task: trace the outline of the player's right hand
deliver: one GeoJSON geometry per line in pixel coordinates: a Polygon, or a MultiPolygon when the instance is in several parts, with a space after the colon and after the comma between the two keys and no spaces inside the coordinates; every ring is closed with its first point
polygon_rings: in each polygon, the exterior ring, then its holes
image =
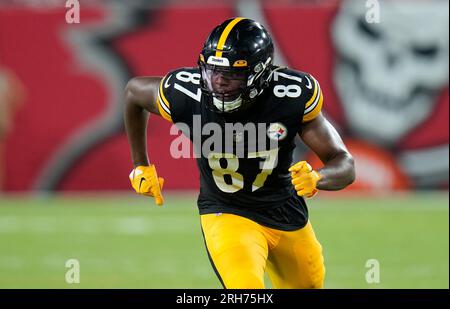
{"type": "Polygon", "coordinates": [[[132,170],[129,176],[130,181],[132,186],[138,194],[154,197],[157,205],[162,206],[164,201],[161,191],[163,187],[164,179],[160,177],[158,177],[155,166],[152,164],[149,166],[139,166],[132,170]]]}

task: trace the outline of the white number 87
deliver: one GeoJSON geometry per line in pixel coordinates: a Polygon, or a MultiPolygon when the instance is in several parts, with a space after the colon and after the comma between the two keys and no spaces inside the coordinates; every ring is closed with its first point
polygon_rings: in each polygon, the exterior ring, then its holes
{"type": "MultiPolygon", "coordinates": [[[[244,179],[243,175],[237,172],[239,165],[239,159],[234,154],[226,153],[215,153],[213,152],[209,154],[208,159],[209,165],[212,170],[214,180],[218,188],[224,192],[229,193],[234,193],[244,188],[244,179]],[[226,167],[222,168],[220,164],[220,159],[226,159],[226,167]],[[231,183],[226,183],[225,178],[227,174],[229,179],[231,179],[231,183]]],[[[264,159],[261,165],[261,171],[256,177],[252,184],[252,192],[253,192],[263,187],[266,180],[276,166],[279,148],[266,151],[261,151],[252,153],[248,153],[248,158],[260,158],[264,159]]]]}
{"type": "MultiPolygon", "coordinates": [[[[280,98],[285,97],[295,98],[300,96],[302,91],[300,86],[298,85],[293,84],[291,85],[276,85],[273,90],[275,96],[280,98]]],[[[274,81],[278,81],[280,76],[281,77],[296,81],[300,83],[302,82],[302,79],[299,77],[279,72],[275,72],[274,75],[274,81]]]]}

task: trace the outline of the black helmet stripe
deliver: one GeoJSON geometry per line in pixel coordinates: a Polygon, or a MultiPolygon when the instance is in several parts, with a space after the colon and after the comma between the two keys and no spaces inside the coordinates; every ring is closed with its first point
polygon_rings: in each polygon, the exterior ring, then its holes
{"type": "Polygon", "coordinates": [[[215,55],[217,57],[222,57],[222,51],[230,32],[232,32],[231,31],[239,21],[246,19],[246,18],[241,17],[237,17],[237,18],[232,19],[225,28],[222,33],[220,37],[217,45],[217,49],[215,55]]]}

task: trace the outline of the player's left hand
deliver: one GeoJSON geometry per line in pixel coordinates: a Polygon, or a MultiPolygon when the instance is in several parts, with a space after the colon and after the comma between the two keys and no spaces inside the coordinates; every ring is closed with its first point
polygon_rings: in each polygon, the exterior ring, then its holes
{"type": "Polygon", "coordinates": [[[318,190],[316,187],[318,182],[322,177],[318,172],[313,170],[311,166],[305,161],[301,161],[288,168],[291,173],[292,181],[291,181],[294,186],[296,191],[297,191],[297,195],[302,196],[307,198],[311,198],[317,194],[318,190]]]}

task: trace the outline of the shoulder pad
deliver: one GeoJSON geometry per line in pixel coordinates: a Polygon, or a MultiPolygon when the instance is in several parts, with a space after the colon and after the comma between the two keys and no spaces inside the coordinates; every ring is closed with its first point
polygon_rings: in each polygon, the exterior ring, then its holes
{"type": "Polygon", "coordinates": [[[310,74],[286,68],[276,68],[273,74],[273,92],[276,98],[291,100],[299,100],[304,106],[303,117],[303,121],[309,121],[317,117],[321,110],[323,102],[323,95],[318,81],[310,74]]]}
{"type": "Polygon", "coordinates": [[[200,74],[198,68],[181,68],[170,72],[164,76],[160,83],[158,93],[158,107],[161,115],[167,120],[173,122],[173,113],[177,110],[184,110],[185,106],[196,102],[200,103],[201,99],[200,78],[200,74]]]}

